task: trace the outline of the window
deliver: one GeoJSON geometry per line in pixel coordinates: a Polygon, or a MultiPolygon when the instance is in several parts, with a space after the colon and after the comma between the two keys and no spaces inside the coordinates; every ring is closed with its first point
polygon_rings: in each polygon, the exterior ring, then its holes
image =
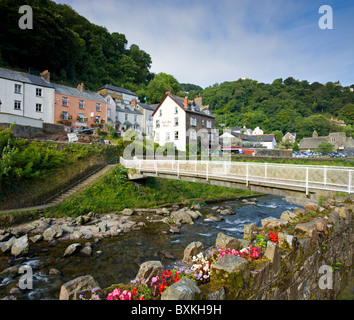
{"type": "Polygon", "coordinates": [[[205,120],[203,118],[202,122],[202,126],[206,125],[205,124],[205,120]]]}
{"type": "Polygon", "coordinates": [[[84,108],[84,100],[79,100],[79,108],[82,109],[84,108]]]}
{"type": "Polygon", "coordinates": [[[95,121],[96,123],[100,123],[100,116],[96,116],[96,120],[95,121]]]}
{"type": "Polygon", "coordinates": [[[209,120],[207,120],[207,128],[211,128],[211,121],[209,120]]]}
{"type": "Polygon", "coordinates": [[[179,132],[177,131],[174,132],[175,140],[178,140],[179,136],[179,132]]]}
{"type": "Polygon", "coordinates": [[[100,103],[96,103],[96,111],[101,111],[101,107],[100,103]]]}
{"type": "Polygon", "coordinates": [[[64,106],[68,106],[68,98],[67,97],[63,97],[62,100],[62,105],[64,106]]]}
{"type": "Polygon", "coordinates": [[[81,122],[85,121],[84,120],[84,114],[80,113],[79,113],[78,117],[78,121],[81,122]]]}
{"type": "Polygon", "coordinates": [[[191,132],[190,130],[190,139],[192,140],[196,140],[196,133],[193,129],[191,132]]]}
{"type": "Polygon", "coordinates": [[[175,110],[175,114],[178,114],[178,107],[176,105],[175,110]]]}
{"type": "Polygon", "coordinates": [[[14,91],[15,89],[15,93],[20,94],[21,94],[21,88],[22,86],[18,84],[15,84],[14,91]]]}
{"type": "Polygon", "coordinates": [[[137,120],[137,115],[134,115],[134,121],[136,124],[137,120]]]}
{"type": "Polygon", "coordinates": [[[160,120],[156,120],[156,128],[160,128],[160,120]]]}
{"type": "Polygon", "coordinates": [[[162,110],[160,108],[159,112],[159,116],[162,116],[162,110]]]}
{"type": "Polygon", "coordinates": [[[166,132],[166,136],[165,141],[170,141],[170,133],[168,132],[166,132]]]}
{"type": "Polygon", "coordinates": [[[180,118],[176,117],[174,119],[174,125],[177,126],[179,125],[179,119],[180,118]]]}
{"type": "Polygon", "coordinates": [[[63,111],[62,113],[62,117],[60,117],[64,120],[68,120],[68,112],[63,111]]]}
{"type": "Polygon", "coordinates": [[[21,110],[21,101],[19,101],[15,100],[14,105],[14,109],[17,110],[21,110]]]}
{"type": "Polygon", "coordinates": [[[128,114],[125,114],[125,121],[128,121],[128,114]]]}
{"type": "Polygon", "coordinates": [[[42,104],[37,103],[36,106],[36,112],[42,112],[42,104]]]}
{"type": "Polygon", "coordinates": [[[152,115],[149,115],[149,121],[152,121],[153,119],[152,115]]]}
{"type": "Polygon", "coordinates": [[[36,96],[38,97],[42,97],[42,89],[38,88],[36,88],[36,96]]]}
{"type": "Polygon", "coordinates": [[[191,117],[190,120],[190,125],[193,126],[197,126],[197,118],[191,117]]]}

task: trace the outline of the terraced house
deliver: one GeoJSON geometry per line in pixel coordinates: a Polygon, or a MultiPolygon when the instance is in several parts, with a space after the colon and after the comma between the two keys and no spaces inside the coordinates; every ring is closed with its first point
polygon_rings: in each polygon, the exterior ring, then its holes
{"type": "Polygon", "coordinates": [[[98,93],[86,91],[83,84],[79,84],[76,88],[69,87],[57,84],[53,84],[55,91],[54,107],[55,113],[55,123],[66,125],[66,131],[73,132],[77,129],[84,128],[90,129],[91,128],[104,128],[107,120],[107,103],[98,93]]]}
{"type": "Polygon", "coordinates": [[[5,123],[11,123],[15,122],[18,124],[37,127],[41,127],[44,122],[49,123],[53,123],[54,119],[53,104],[54,92],[54,88],[50,81],[50,75],[48,71],[43,72],[40,77],[31,74],[0,68],[0,122],[5,123]]]}
{"type": "Polygon", "coordinates": [[[187,151],[187,144],[196,143],[202,144],[204,149],[210,149],[211,143],[218,138],[218,134],[214,133],[215,125],[215,118],[210,112],[209,106],[202,106],[202,97],[197,97],[196,99],[191,101],[187,98],[182,98],[171,94],[171,92],[167,92],[163,100],[157,107],[153,114],[153,119],[154,141],[155,142],[161,145],[172,142],[179,151],[187,151]]]}

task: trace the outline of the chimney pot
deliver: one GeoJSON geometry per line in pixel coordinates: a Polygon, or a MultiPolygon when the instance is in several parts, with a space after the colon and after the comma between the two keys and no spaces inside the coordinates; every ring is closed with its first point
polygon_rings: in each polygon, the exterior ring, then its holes
{"type": "Polygon", "coordinates": [[[188,97],[185,97],[184,102],[184,107],[187,108],[188,106],[188,97]]]}
{"type": "Polygon", "coordinates": [[[50,72],[47,70],[44,71],[40,74],[43,79],[47,82],[50,82],[50,72]]]}
{"type": "Polygon", "coordinates": [[[135,108],[137,107],[137,100],[136,99],[132,99],[131,101],[131,105],[135,108]]]}
{"type": "Polygon", "coordinates": [[[168,91],[164,94],[169,95],[171,94],[171,91],[168,91]]]}

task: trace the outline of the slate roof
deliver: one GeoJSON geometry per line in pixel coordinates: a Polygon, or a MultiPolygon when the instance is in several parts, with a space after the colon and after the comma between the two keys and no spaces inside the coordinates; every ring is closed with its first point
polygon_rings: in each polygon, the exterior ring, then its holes
{"type": "Polygon", "coordinates": [[[137,105],[141,106],[142,108],[147,110],[154,111],[156,110],[157,106],[158,105],[149,105],[138,102],[137,101],[137,105]]]}
{"type": "Polygon", "coordinates": [[[26,73],[19,72],[2,68],[0,68],[0,78],[2,78],[14,81],[31,84],[36,86],[40,86],[44,87],[53,88],[53,84],[50,83],[46,81],[41,77],[26,73]]]}
{"type": "Polygon", "coordinates": [[[124,108],[124,109],[117,105],[116,106],[116,111],[118,112],[127,113],[141,115],[143,114],[138,110],[134,108],[133,110],[129,108],[130,107],[124,108]]]}
{"type": "Polygon", "coordinates": [[[320,143],[325,142],[327,142],[327,137],[318,137],[314,138],[312,137],[310,138],[302,138],[304,139],[300,142],[299,147],[301,149],[317,149],[320,143]]]}
{"type": "Polygon", "coordinates": [[[181,107],[187,112],[194,114],[202,115],[205,116],[213,118],[215,118],[213,115],[209,114],[209,115],[206,113],[200,110],[200,109],[196,104],[195,106],[195,110],[193,111],[190,109],[185,109],[184,104],[184,98],[179,97],[171,94],[168,95],[181,107]]]}
{"type": "Polygon", "coordinates": [[[104,103],[106,102],[102,96],[97,93],[88,91],[82,91],[76,88],[64,86],[63,85],[53,84],[54,89],[55,87],[55,92],[61,94],[65,95],[72,96],[84,99],[91,100],[104,103]]]}
{"type": "Polygon", "coordinates": [[[107,84],[102,87],[97,90],[99,90],[106,89],[115,91],[131,95],[138,97],[138,95],[132,92],[127,89],[122,88],[115,86],[107,84]]]}
{"type": "Polygon", "coordinates": [[[243,141],[258,142],[272,142],[275,135],[273,134],[254,135],[243,135],[243,138],[241,133],[231,131],[230,133],[234,136],[238,138],[242,138],[243,141]],[[260,136],[260,140],[259,138],[260,136]]]}

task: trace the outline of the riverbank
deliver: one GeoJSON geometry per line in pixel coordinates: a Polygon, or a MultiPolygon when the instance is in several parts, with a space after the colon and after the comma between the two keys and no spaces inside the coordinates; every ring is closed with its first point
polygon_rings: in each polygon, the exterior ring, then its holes
{"type": "Polygon", "coordinates": [[[6,242],[10,241],[14,237],[19,241],[23,236],[29,247],[28,252],[16,257],[9,251],[3,254],[0,248],[0,297],[13,295],[18,299],[58,299],[61,285],[81,275],[90,274],[103,286],[107,287],[114,283],[126,283],[134,277],[143,262],[156,259],[167,265],[182,259],[185,247],[192,241],[200,240],[207,246],[212,245],[218,233],[222,232],[231,236],[242,237],[243,225],[252,222],[259,224],[261,219],[271,215],[280,216],[283,211],[291,209],[295,206],[288,203],[282,198],[270,195],[255,198],[209,204],[175,205],[168,207],[127,209],[115,214],[111,213],[99,214],[92,213],[75,218],[71,217],[52,218],[40,217],[35,221],[2,229],[2,236],[11,237],[6,242]],[[17,270],[23,265],[29,265],[33,268],[34,281],[33,290],[21,290],[17,294],[11,294],[18,291],[17,285],[20,275],[17,270]]]}
{"type": "Polygon", "coordinates": [[[183,181],[152,178],[147,179],[144,184],[138,184],[127,180],[126,170],[122,165],[117,165],[112,171],[108,173],[94,184],[79,192],[58,206],[46,209],[43,213],[48,217],[53,217],[68,216],[75,217],[92,211],[96,213],[118,212],[126,208],[154,208],[169,205],[176,203],[189,204],[243,197],[251,196],[256,194],[249,191],[240,190],[229,188],[183,181]]]}

